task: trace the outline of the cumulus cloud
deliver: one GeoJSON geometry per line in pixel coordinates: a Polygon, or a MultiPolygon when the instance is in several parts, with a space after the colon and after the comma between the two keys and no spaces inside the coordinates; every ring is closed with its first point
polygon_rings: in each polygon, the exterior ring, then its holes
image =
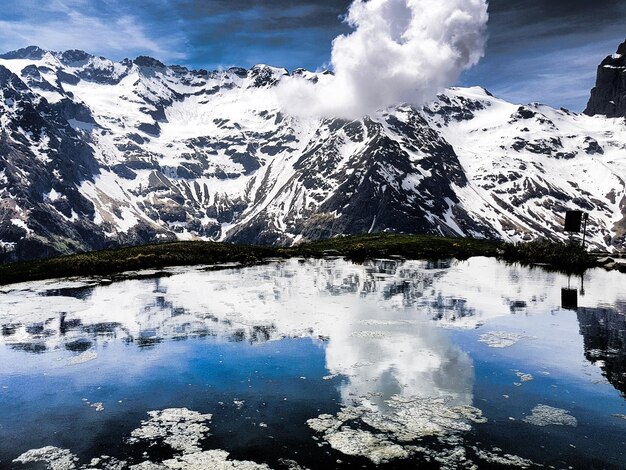
{"type": "Polygon", "coordinates": [[[331,64],[334,75],[325,75],[315,84],[302,78],[286,81],[278,89],[279,98],[286,112],[297,115],[359,117],[383,108],[401,103],[419,105],[431,99],[437,92],[456,82],[463,71],[477,64],[484,54],[488,16],[486,0],[355,0],[349,8],[346,20],[355,31],[335,38],[332,45],[331,64]]]}

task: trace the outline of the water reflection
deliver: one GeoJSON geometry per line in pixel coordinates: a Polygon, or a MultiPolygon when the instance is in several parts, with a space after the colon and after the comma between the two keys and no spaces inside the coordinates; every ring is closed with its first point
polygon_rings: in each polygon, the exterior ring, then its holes
{"type": "MultiPolygon", "coordinates": [[[[144,277],[103,285],[93,280],[45,281],[6,287],[0,297],[0,360],[27,352],[30,358],[55,357],[44,366],[59,369],[77,367],[89,361],[108,366],[107,348],[121,347],[141,365],[145,354],[158,353],[176,340],[203,338],[209,343],[244,349],[292,338],[306,338],[321,351],[325,364],[324,381],[338,390],[339,400],[332,414],[308,416],[311,428],[334,449],[349,455],[365,456],[374,463],[415,454],[416,441],[427,437],[436,439],[437,452],[424,450],[426,457],[453,465],[463,461],[491,459],[502,464],[504,457],[466,443],[460,435],[486,423],[476,393],[485,377],[478,374],[475,348],[513,346],[522,338],[537,338],[534,334],[510,330],[522,320],[538,318],[534,328],[554,329],[554,341],[561,332],[549,316],[573,305],[564,305],[561,289],[568,279],[560,274],[502,264],[492,259],[475,258],[462,262],[434,262],[379,260],[357,265],[340,260],[292,260],[251,267],[220,270],[185,269],[155,278],[144,277]],[[480,333],[472,335],[472,347],[458,342],[454,331],[472,332],[487,323],[498,325],[499,330],[488,332],[491,342],[479,342],[480,333]]],[[[620,290],[622,274],[595,270],[587,274],[585,296],[576,296],[575,309],[587,361],[600,367],[610,384],[626,394],[626,293],[620,290]]],[[[21,363],[6,361],[6,376],[25,374],[21,363]]],[[[515,381],[531,375],[500,365],[515,381]]],[[[181,369],[194,368],[189,363],[175,365],[181,369]]],[[[519,383],[520,391],[535,385],[519,383]]],[[[513,396],[509,389],[498,396],[513,396]]],[[[495,359],[484,360],[491,368],[495,359]]],[[[260,359],[253,367],[264,368],[260,359]]]]}
{"type": "Polygon", "coordinates": [[[327,367],[330,373],[344,375],[349,378],[340,386],[344,403],[361,405],[364,399],[385,410],[385,401],[395,395],[409,397],[453,397],[455,404],[472,404],[473,369],[471,359],[450,341],[449,335],[424,323],[410,323],[406,321],[387,321],[372,318],[359,322],[357,318],[352,318],[345,322],[346,334],[336,334],[330,337],[326,351],[327,367]]]}
{"type": "MultiPolygon", "coordinates": [[[[256,343],[287,336],[311,336],[317,338],[331,338],[329,354],[335,349],[358,349],[358,333],[366,320],[376,320],[371,329],[398,340],[386,346],[368,344],[367,349],[394,349],[387,354],[399,358],[415,353],[415,345],[433,336],[423,322],[433,320],[439,325],[474,329],[490,319],[508,315],[532,315],[557,308],[562,302],[555,287],[564,284],[566,278],[558,274],[505,265],[489,259],[478,258],[463,262],[431,262],[382,260],[356,265],[339,260],[293,260],[248,268],[213,271],[190,270],[165,277],[129,280],[108,285],[99,285],[93,281],[54,281],[24,284],[6,289],[0,299],[0,342],[13,348],[36,353],[62,349],[78,353],[109,341],[120,340],[142,347],[157,344],[164,339],[207,335],[228,341],[256,343]]],[[[584,313],[599,307],[620,309],[626,295],[613,287],[620,282],[612,280],[611,273],[595,270],[587,281],[594,286],[581,301],[584,313]]],[[[616,320],[597,334],[607,336],[620,323],[616,320]]],[[[438,349],[429,343],[428,349],[438,349]]],[[[624,349],[621,342],[615,348],[624,349]]]]}
{"type": "Polygon", "coordinates": [[[584,342],[585,356],[591,363],[599,365],[608,381],[626,397],[626,302],[618,302],[614,308],[580,308],[576,311],[580,327],[580,333],[583,337],[584,342]]]}

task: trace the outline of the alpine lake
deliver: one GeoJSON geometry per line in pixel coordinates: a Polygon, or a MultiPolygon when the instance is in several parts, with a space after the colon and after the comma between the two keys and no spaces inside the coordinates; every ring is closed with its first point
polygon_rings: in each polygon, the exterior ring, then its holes
{"type": "Polygon", "coordinates": [[[130,273],[117,283],[103,277],[60,279],[17,284],[0,287],[0,468],[181,469],[195,468],[276,469],[382,468],[487,468],[626,469],[626,275],[595,268],[578,277],[476,257],[465,261],[372,260],[357,264],[338,258],[273,260],[247,267],[232,265],[188,267],[130,273]]]}

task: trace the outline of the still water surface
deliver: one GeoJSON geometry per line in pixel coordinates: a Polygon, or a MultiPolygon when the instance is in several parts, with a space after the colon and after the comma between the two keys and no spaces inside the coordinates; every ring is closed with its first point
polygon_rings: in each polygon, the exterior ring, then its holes
{"type": "Polygon", "coordinates": [[[541,465],[557,468],[626,468],[626,275],[594,269],[580,278],[500,263],[493,259],[475,258],[463,262],[375,261],[359,265],[336,259],[278,261],[252,267],[222,269],[178,268],[160,276],[148,276],[111,283],[100,279],[57,280],[6,286],[0,293],[0,468],[127,468],[150,469],[207,468],[373,468],[528,468],[541,465]],[[569,287],[578,307],[563,308],[562,289],[569,287]]]}

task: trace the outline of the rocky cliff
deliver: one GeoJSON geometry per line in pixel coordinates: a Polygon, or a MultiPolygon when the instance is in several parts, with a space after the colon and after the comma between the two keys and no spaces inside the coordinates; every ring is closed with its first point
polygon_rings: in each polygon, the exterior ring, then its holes
{"type": "Polygon", "coordinates": [[[592,90],[590,99],[584,112],[588,115],[603,115],[609,117],[626,117],[626,41],[619,46],[616,53],[605,58],[598,67],[596,85],[592,90]]]}

